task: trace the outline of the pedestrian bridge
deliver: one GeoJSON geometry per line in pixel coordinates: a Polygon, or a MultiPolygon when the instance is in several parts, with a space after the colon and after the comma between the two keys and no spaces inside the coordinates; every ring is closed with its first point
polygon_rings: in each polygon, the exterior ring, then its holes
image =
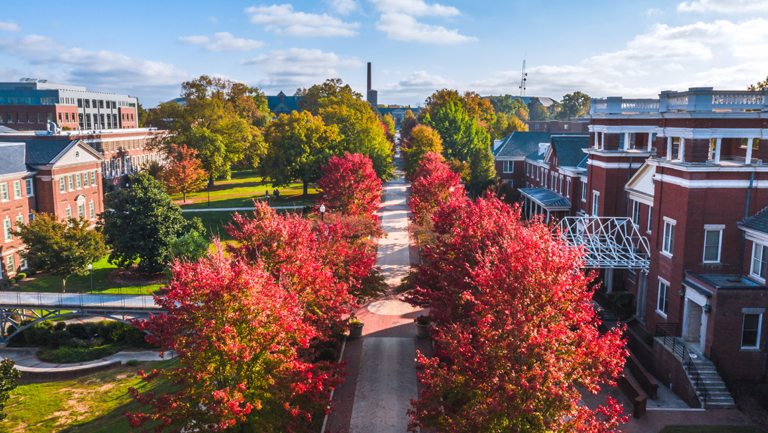
{"type": "Polygon", "coordinates": [[[155,304],[153,296],[142,295],[76,293],[17,292],[0,292],[0,345],[4,345],[17,334],[30,327],[47,320],[56,320],[74,316],[99,317],[126,323],[132,318],[138,318],[145,317],[152,313],[159,313],[163,310],[155,304]],[[21,321],[32,318],[32,321],[21,326],[21,321]],[[11,324],[16,329],[10,333],[8,329],[11,324]]]}

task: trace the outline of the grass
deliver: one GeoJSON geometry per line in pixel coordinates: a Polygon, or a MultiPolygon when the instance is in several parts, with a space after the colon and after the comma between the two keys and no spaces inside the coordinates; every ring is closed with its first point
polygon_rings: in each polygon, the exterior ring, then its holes
{"type": "Polygon", "coordinates": [[[184,218],[190,220],[195,217],[200,219],[207,232],[205,235],[210,239],[217,235],[222,240],[233,240],[223,228],[231,222],[234,212],[228,211],[210,211],[208,212],[191,212],[183,213],[184,218]]]}
{"type": "Polygon", "coordinates": [[[717,425],[711,426],[668,426],[662,429],[659,433],[765,433],[764,429],[754,426],[739,426],[717,425]]]}
{"type": "Polygon", "coordinates": [[[175,364],[175,360],[157,362],[144,362],[135,367],[123,366],[107,372],[99,373],[74,380],[34,384],[21,385],[13,391],[5,410],[9,417],[3,423],[3,431],[36,433],[52,431],[74,433],[81,432],[126,433],[132,431],[125,417],[125,412],[137,412],[149,410],[134,401],[127,393],[128,388],[133,387],[143,393],[151,390],[157,393],[168,393],[174,391],[169,383],[161,379],[149,384],[141,381],[136,372],[141,369],[166,368],[175,364]]]}
{"type": "Polygon", "coordinates": [[[87,362],[107,357],[129,347],[128,345],[117,343],[111,343],[100,346],[92,347],[60,347],[56,349],[48,348],[42,348],[35,354],[40,361],[61,364],[87,362]]]}
{"type": "MultiPolygon", "coordinates": [[[[214,186],[210,191],[211,205],[218,208],[231,207],[248,207],[253,206],[253,199],[263,199],[266,190],[272,195],[275,188],[268,182],[263,182],[261,177],[257,176],[255,172],[246,170],[234,171],[231,180],[217,180],[214,186]]],[[[280,199],[272,200],[271,204],[275,206],[283,206],[311,204],[318,192],[311,184],[308,190],[308,196],[303,196],[303,183],[295,182],[286,187],[280,189],[280,199]]],[[[196,192],[187,194],[187,200],[201,200],[197,203],[184,205],[183,208],[206,208],[209,195],[207,189],[196,192]]],[[[173,200],[182,200],[183,196],[179,194],[172,195],[173,200]]]]}
{"type": "MultiPolygon", "coordinates": [[[[118,283],[114,283],[108,280],[108,274],[117,268],[117,266],[109,264],[106,257],[93,265],[93,293],[116,294],[152,294],[163,286],[162,284],[144,285],[125,285],[118,283]]],[[[38,277],[31,281],[23,282],[10,290],[16,291],[37,292],[62,292],[62,282],[61,278],[54,276],[44,276],[38,277]]],[[[67,279],[66,288],[66,292],[74,293],[79,292],[91,292],[90,276],[73,276],[67,279]]]]}

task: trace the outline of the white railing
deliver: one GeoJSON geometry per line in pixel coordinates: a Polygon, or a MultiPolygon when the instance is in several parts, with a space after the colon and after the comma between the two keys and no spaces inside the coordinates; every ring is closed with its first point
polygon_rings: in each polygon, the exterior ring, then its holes
{"type": "Polygon", "coordinates": [[[619,97],[610,97],[602,99],[592,99],[590,107],[590,114],[638,114],[676,112],[702,112],[723,111],[742,112],[748,110],[768,111],[768,91],[716,91],[711,88],[692,88],[687,91],[681,92],[665,91],[660,94],[658,99],[626,99],[619,97]]]}

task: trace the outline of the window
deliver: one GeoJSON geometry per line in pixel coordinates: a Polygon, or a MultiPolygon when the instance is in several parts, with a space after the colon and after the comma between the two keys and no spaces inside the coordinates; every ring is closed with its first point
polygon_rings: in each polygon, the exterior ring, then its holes
{"type": "Polygon", "coordinates": [[[714,263],[720,262],[720,254],[722,235],[722,229],[708,229],[705,226],[704,255],[703,262],[714,263]]]}
{"type": "Polygon", "coordinates": [[[26,270],[28,267],[27,259],[22,255],[20,255],[20,269],[22,270],[26,270]]]}
{"type": "Polygon", "coordinates": [[[674,238],[676,221],[664,217],[664,228],[663,239],[662,252],[670,256],[673,255],[674,245],[674,238]]]}
{"type": "Polygon", "coordinates": [[[81,219],[85,219],[85,204],[83,203],[81,203],[77,205],[78,217],[81,219]]]}
{"type": "Polygon", "coordinates": [[[75,176],[76,181],[76,185],[77,189],[81,189],[82,187],[82,178],[81,173],[77,173],[75,176]]]}
{"type": "Polygon", "coordinates": [[[568,198],[570,198],[571,180],[570,178],[567,178],[566,196],[568,198]]]}
{"type": "Polygon", "coordinates": [[[636,201],[632,201],[632,221],[635,226],[639,226],[640,208],[640,202],[636,201]]]}
{"type": "Polygon", "coordinates": [[[6,271],[8,275],[16,273],[15,272],[15,268],[16,270],[15,263],[15,259],[14,254],[9,254],[6,258],[6,271]]]}
{"type": "Polygon", "coordinates": [[[587,200],[587,186],[586,182],[583,182],[583,180],[581,185],[582,187],[581,196],[581,200],[584,202],[588,201],[587,200]]]}
{"type": "Polygon", "coordinates": [[[1,184],[0,185],[0,200],[3,201],[8,201],[9,199],[9,194],[8,190],[7,183],[3,183],[1,184]]]}
{"type": "Polygon", "coordinates": [[[65,191],[66,193],[66,184],[65,177],[60,177],[60,192],[64,193],[65,191]]]}
{"type": "Polygon", "coordinates": [[[599,192],[595,191],[593,191],[592,204],[592,213],[595,217],[599,216],[599,192]]]}
{"type": "Polygon", "coordinates": [[[66,210],[66,218],[68,219],[72,218],[72,211],[70,207],[67,207],[66,210]]]}
{"type": "Polygon", "coordinates": [[[84,172],[86,173],[82,173],[83,186],[85,187],[89,187],[89,176],[88,172],[84,172]]]}
{"type": "Polygon", "coordinates": [[[29,179],[25,179],[26,187],[26,193],[28,197],[34,196],[33,179],[31,178],[27,178],[29,179]]]}
{"type": "Polygon", "coordinates": [[[29,213],[28,216],[28,221],[34,221],[35,219],[35,214],[33,213],[29,213]]]}
{"type": "Polygon", "coordinates": [[[10,218],[6,217],[3,223],[4,225],[4,236],[5,242],[9,242],[13,239],[12,234],[12,227],[10,218]]]}
{"type": "Polygon", "coordinates": [[[21,181],[17,180],[13,182],[14,192],[14,199],[17,199],[22,198],[21,181]]]}
{"type": "Polygon", "coordinates": [[[95,205],[93,200],[92,199],[89,203],[89,215],[90,219],[95,219],[95,205]]]}
{"type": "Polygon", "coordinates": [[[760,331],[762,319],[762,314],[744,314],[743,321],[743,325],[741,343],[741,348],[748,349],[758,349],[759,347],[760,331]]]}
{"type": "Polygon", "coordinates": [[[513,173],[514,171],[514,161],[503,161],[503,172],[506,173],[513,173]]]}
{"type": "Polygon", "coordinates": [[[750,273],[754,276],[764,279],[766,278],[766,269],[768,266],[768,247],[766,246],[755,243],[753,243],[752,264],[750,273]]]}
{"type": "Polygon", "coordinates": [[[90,183],[92,186],[96,186],[96,173],[95,171],[91,171],[90,174],[90,183]]]}
{"type": "Polygon", "coordinates": [[[68,175],[67,178],[68,183],[68,187],[69,191],[73,191],[74,189],[74,176],[72,175],[68,175]]]}
{"type": "Polygon", "coordinates": [[[649,206],[648,215],[647,232],[650,233],[652,232],[652,216],[653,206],[649,206]]]}
{"type": "Polygon", "coordinates": [[[659,280],[659,285],[657,303],[657,307],[656,311],[665,317],[667,316],[668,306],[668,297],[669,285],[667,282],[659,280]]]}

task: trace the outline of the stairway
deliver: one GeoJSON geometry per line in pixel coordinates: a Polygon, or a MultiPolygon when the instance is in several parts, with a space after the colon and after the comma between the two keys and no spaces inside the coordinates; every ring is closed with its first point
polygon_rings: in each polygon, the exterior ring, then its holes
{"type": "Polygon", "coordinates": [[[718,409],[737,408],[734,400],[717,371],[715,366],[712,362],[701,355],[692,353],[688,350],[684,341],[678,337],[664,339],[656,337],[656,343],[664,345],[671,350],[674,355],[682,364],[683,368],[686,372],[691,383],[696,389],[697,394],[704,408],[718,409]],[[695,375],[684,361],[690,358],[690,362],[698,373],[699,379],[699,384],[696,383],[695,375]],[[705,393],[708,394],[705,399],[705,393]]]}
{"type": "MultiPolygon", "coordinates": [[[[709,393],[709,397],[704,405],[705,408],[715,408],[719,409],[732,408],[736,407],[735,401],[725,385],[712,362],[700,356],[692,360],[706,389],[709,393]]],[[[701,401],[704,400],[700,390],[696,389],[701,401]]],[[[689,371],[684,364],[684,370],[689,371]]],[[[691,380],[692,384],[695,381],[691,380]]],[[[689,373],[689,380],[691,378],[689,373]]]]}

